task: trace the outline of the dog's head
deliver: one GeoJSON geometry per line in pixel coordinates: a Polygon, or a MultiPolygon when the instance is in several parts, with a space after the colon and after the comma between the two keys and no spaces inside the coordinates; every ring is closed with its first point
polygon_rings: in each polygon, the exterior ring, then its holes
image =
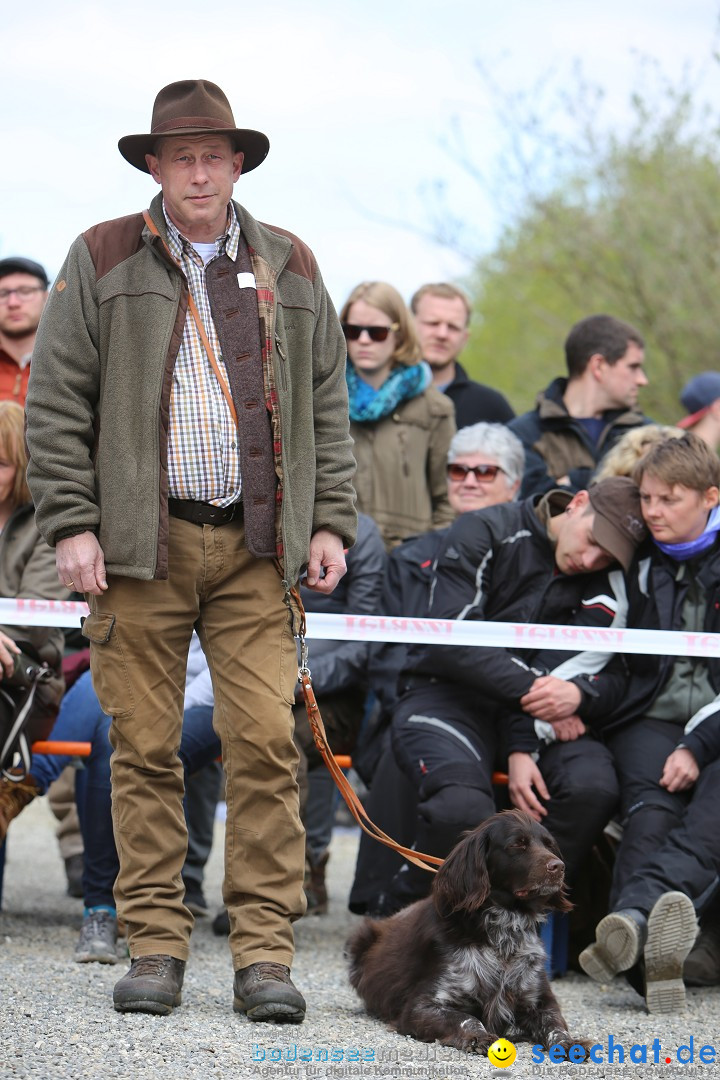
{"type": "Polygon", "coordinates": [[[470,832],[454,847],[436,875],[433,885],[433,900],[440,915],[447,916],[456,912],[471,912],[479,910],[489,900],[502,907],[536,913],[551,909],[566,911],[572,907],[564,896],[564,866],[557,844],[549,832],[524,812],[513,810],[496,814],[470,832]]]}

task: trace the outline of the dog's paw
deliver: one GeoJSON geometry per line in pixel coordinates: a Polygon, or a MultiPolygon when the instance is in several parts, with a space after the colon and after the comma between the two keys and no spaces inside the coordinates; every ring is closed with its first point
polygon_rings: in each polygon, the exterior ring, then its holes
{"type": "Polygon", "coordinates": [[[593,1040],[581,1037],[574,1038],[566,1031],[551,1031],[542,1040],[546,1051],[555,1046],[561,1047],[565,1052],[567,1060],[571,1063],[586,1063],[588,1059],[588,1053],[594,1044],[593,1040]],[[581,1055],[577,1049],[572,1049],[580,1047],[585,1054],[581,1055]],[[571,1057],[570,1050],[574,1051],[571,1057]]]}
{"type": "Polygon", "coordinates": [[[489,1033],[478,1020],[465,1020],[459,1028],[441,1041],[444,1045],[448,1045],[467,1053],[486,1054],[490,1046],[500,1037],[489,1033]]]}

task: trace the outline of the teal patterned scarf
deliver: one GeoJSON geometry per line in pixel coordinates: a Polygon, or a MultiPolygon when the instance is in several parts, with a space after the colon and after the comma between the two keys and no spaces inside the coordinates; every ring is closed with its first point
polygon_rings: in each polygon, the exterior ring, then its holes
{"type": "Polygon", "coordinates": [[[429,386],[432,380],[432,373],[428,364],[424,361],[411,366],[399,365],[393,369],[381,387],[376,390],[360,377],[348,358],[346,372],[349,395],[351,422],[368,423],[379,420],[388,415],[402,402],[417,396],[429,386]]]}

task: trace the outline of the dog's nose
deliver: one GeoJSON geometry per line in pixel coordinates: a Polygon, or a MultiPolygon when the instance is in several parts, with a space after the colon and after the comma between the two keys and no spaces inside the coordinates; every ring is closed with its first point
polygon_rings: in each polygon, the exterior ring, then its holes
{"type": "Polygon", "coordinates": [[[553,857],[547,864],[547,872],[552,875],[558,875],[564,871],[564,864],[562,860],[553,857]]]}

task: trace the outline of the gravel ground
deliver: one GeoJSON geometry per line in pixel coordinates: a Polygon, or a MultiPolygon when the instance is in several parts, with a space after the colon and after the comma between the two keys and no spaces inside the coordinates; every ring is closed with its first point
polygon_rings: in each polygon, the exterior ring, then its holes
{"type": "MultiPolygon", "coordinates": [[[[435,1080],[460,1076],[491,1076],[500,1072],[486,1059],[400,1037],[366,1016],[347,981],[342,945],[357,920],[345,908],[358,840],[355,830],[336,829],[329,867],[331,910],[326,918],[306,918],[297,927],[297,958],[292,974],[310,1004],[306,1024],[296,1028],[251,1023],[232,1012],[232,970],[225,940],[213,936],[209,919],[197,919],[181,1007],[167,1018],[115,1013],[111,1001],[112,988],[125,966],[75,964],[71,957],[82,914],[81,902],[65,896],[64,872],[54,835],[54,822],[44,799],[35,801],[10,828],[0,929],[0,1078],[162,1080],[234,1080],[245,1077],[367,1077],[415,1076],[435,1080]]],[[[653,1019],[646,1014],[641,1000],[620,980],[605,990],[575,974],[553,983],[572,1031],[601,1042],[606,1061],[609,1035],[625,1049],[625,1063],[584,1065],[583,1077],[667,1077],[717,1073],[717,1066],[699,1064],[700,1047],[715,1045],[720,1061],[720,989],[688,991],[688,1010],[683,1016],[653,1019]],[[631,1046],[647,1044],[649,1064],[628,1063],[631,1046]],[[693,1038],[694,1063],[680,1066],[675,1054],[693,1038]],[[659,1064],[652,1064],[654,1039],[660,1040],[659,1064]]],[[[533,1064],[529,1045],[522,1045],[507,1077],[547,1076],[573,1068],[570,1064],[533,1064]]],[[[206,894],[211,905],[220,903],[222,827],[218,822],[216,842],[207,873],[206,894]]]]}

